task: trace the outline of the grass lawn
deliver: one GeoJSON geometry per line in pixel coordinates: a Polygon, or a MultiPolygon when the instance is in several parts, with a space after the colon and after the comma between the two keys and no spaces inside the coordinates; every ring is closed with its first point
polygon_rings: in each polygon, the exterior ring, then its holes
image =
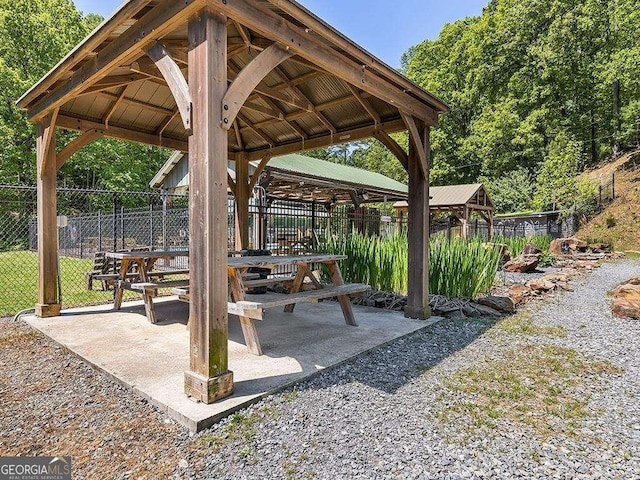
{"type": "MultiPolygon", "coordinates": [[[[0,284],[3,288],[0,292],[0,316],[8,316],[25,309],[33,308],[37,300],[38,270],[36,253],[27,251],[18,251],[16,252],[0,252],[0,284]]],[[[108,302],[112,299],[112,291],[86,291],[84,273],[92,268],[92,261],[65,257],[60,257],[62,296],[63,307],[68,307],[103,303],[108,302]]],[[[94,284],[94,288],[99,285],[94,284]]]]}

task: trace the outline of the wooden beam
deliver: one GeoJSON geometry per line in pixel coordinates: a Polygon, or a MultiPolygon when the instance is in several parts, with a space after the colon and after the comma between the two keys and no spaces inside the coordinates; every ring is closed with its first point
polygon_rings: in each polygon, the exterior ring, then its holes
{"type": "Polygon", "coordinates": [[[207,9],[189,20],[189,84],[193,107],[193,126],[189,141],[190,199],[189,203],[190,257],[190,368],[185,374],[185,394],[207,404],[230,395],[233,390],[233,374],[229,371],[228,352],[228,330],[227,213],[228,133],[222,126],[221,102],[227,90],[227,18],[207,9]]]}
{"type": "Polygon", "coordinates": [[[137,73],[125,76],[122,76],[122,81],[116,83],[104,82],[98,82],[90,87],[81,92],[78,96],[81,96],[103,92],[114,88],[128,86],[147,80],[147,77],[148,76],[137,73]]]}
{"type": "Polygon", "coordinates": [[[391,137],[385,132],[381,130],[377,130],[374,134],[374,137],[380,141],[400,162],[407,173],[409,169],[408,155],[402,147],[391,137]]]}
{"type": "Polygon", "coordinates": [[[156,39],[161,37],[172,30],[203,5],[204,0],[196,0],[189,2],[170,0],[163,0],[123,33],[114,40],[68,79],[64,85],[46,95],[28,109],[28,116],[31,121],[37,121],[54,108],[61,106],[70,99],[105,76],[112,69],[116,67],[137,51],[144,48],[156,39]]]}
{"type": "Polygon", "coordinates": [[[253,191],[262,173],[268,164],[271,159],[271,155],[266,155],[260,162],[258,166],[252,176],[249,186],[249,192],[253,191]]]}
{"type": "MultiPolygon", "coordinates": [[[[307,103],[301,101],[293,95],[289,95],[282,91],[270,87],[264,84],[264,82],[260,82],[254,89],[254,92],[263,96],[269,97],[273,99],[305,111],[312,112],[313,110],[313,106],[307,103]]],[[[229,65],[229,74],[228,78],[230,83],[234,82],[239,73],[238,68],[230,62],[229,65]]]]}
{"type": "Polygon", "coordinates": [[[40,317],[50,317],[59,315],[61,307],[58,295],[57,224],[56,166],[56,141],[55,128],[51,123],[52,118],[49,116],[37,125],[37,219],[38,257],[38,295],[36,307],[36,315],[40,317]]]}
{"type": "Polygon", "coordinates": [[[310,32],[291,23],[276,13],[249,0],[235,0],[231,2],[216,3],[216,9],[254,31],[276,42],[289,47],[296,54],[311,61],[314,65],[363,90],[404,111],[433,125],[437,122],[437,114],[434,108],[428,105],[423,101],[407,93],[386,81],[361,63],[357,63],[329,46],[310,32]]]}
{"type": "Polygon", "coordinates": [[[249,248],[249,200],[251,192],[249,189],[250,180],[249,173],[249,164],[244,154],[238,154],[235,162],[236,170],[235,210],[235,249],[239,251],[249,248]]]}
{"type": "Polygon", "coordinates": [[[109,121],[117,109],[123,101],[128,90],[128,86],[122,87],[122,89],[118,97],[114,100],[106,113],[103,118],[103,123],[108,126],[109,121]]]}
{"type": "Polygon", "coordinates": [[[421,140],[423,137],[419,131],[415,120],[412,116],[400,111],[402,117],[409,131],[410,143],[414,144],[420,163],[421,170],[427,181],[429,181],[428,174],[429,174],[428,155],[421,140]]]}
{"type": "Polygon", "coordinates": [[[56,163],[56,170],[60,170],[67,160],[83,147],[100,138],[105,134],[100,130],[90,130],[83,133],[68,144],[57,154],[56,163]]]}
{"type": "Polygon", "coordinates": [[[130,129],[112,125],[107,126],[101,123],[88,120],[77,119],[72,117],[59,115],[58,120],[58,127],[82,132],[90,130],[100,130],[104,132],[104,136],[148,145],[152,145],[180,151],[187,152],[188,148],[187,142],[183,140],[167,137],[163,137],[150,133],[130,129]]]}
{"type": "Polygon", "coordinates": [[[149,58],[151,58],[161,73],[166,82],[168,87],[172,93],[177,106],[180,112],[185,129],[189,131],[192,125],[191,116],[192,103],[188,84],[180,68],[172,57],[167,49],[161,44],[157,42],[144,50],[149,58]]]}
{"type": "Polygon", "coordinates": [[[277,44],[274,44],[262,52],[247,65],[237,76],[229,88],[222,102],[223,116],[223,126],[226,130],[230,129],[237,115],[249,96],[253,91],[273,69],[293,55],[288,49],[282,47],[277,44]]]}
{"type": "Polygon", "coordinates": [[[348,89],[350,90],[352,94],[358,102],[373,120],[377,123],[381,123],[381,118],[380,116],[373,107],[366,99],[361,96],[359,91],[356,88],[349,84],[347,84],[348,89]]]}
{"type": "Polygon", "coordinates": [[[428,157],[430,151],[429,134],[429,128],[425,126],[423,122],[417,122],[416,129],[419,133],[418,141],[409,143],[409,170],[408,241],[408,276],[408,298],[404,316],[411,318],[427,319],[431,314],[429,303],[429,237],[430,231],[429,198],[429,174],[425,175],[422,169],[422,155],[418,153],[418,147],[423,150],[424,155],[428,157]]]}
{"type": "Polygon", "coordinates": [[[115,15],[107,20],[98,27],[92,35],[88,37],[73,50],[39,83],[32,88],[19,99],[18,104],[20,108],[25,108],[43,92],[49,88],[88,54],[92,52],[113,34],[114,30],[121,28],[121,23],[124,19],[128,19],[133,17],[149,4],[153,0],[129,0],[115,15]]]}
{"type": "MultiPolygon", "coordinates": [[[[37,144],[38,149],[42,149],[42,151],[37,152],[38,158],[44,162],[53,161],[55,165],[55,134],[56,124],[60,110],[57,107],[53,112],[46,116],[38,126],[42,131],[42,140],[37,144]],[[53,153],[49,152],[53,148],[53,153]]],[[[49,170],[49,166],[45,164],[40,169],[43,174],[46,174],[49,170]]]]}
{"type": "MultiPolygon", "coordinates": [[[[365,66],[373,71],[377,71],[384,75],[386,70],[392,70],[379,60],[360,48],[346,37],[339,32],[323,23],[321,20],[311,14],[296,3],[289,0],[268,0],[273,4],[300,22],[316,34],[334,43],[341,49],[354,58],[356,58],[358,63],[365,66]]],[[[447,112],[450,108],[440,100],[421,90],[418,86],[408,79],[394,71],[390,71],[394,76],[394,83],[397,82],[404,91],[414,93],[426,101],[433,102],[434,107],[438,108],[443,112],[447,112]]]]}
{"type": "Polygon", "coordinates": [[[339,131],[334,135],[323,135],[309,138],[308,140],[302,140],[276,146],[272,148],[265,148],[249,151],[249,161],[262,159],[266,154],[271,153],[274,157],[328,146],[341,144],[354,141],[373,137],[375,132],[381,129],[393,133],[399,131],[405,130],[406,126],[402,120],[394,120],[378,125],[369,125],[345,131],[339,131]]]}

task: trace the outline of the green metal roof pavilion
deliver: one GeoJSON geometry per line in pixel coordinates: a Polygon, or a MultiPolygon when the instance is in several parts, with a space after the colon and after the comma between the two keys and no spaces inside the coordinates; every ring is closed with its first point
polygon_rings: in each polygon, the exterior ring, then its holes
{"type": "MultiPolygon", "coordinates": [[[[380,174],[351,166],[339,164],[297,154],[292,154],[273,158],[268,162],[257,185],[264,186],[270,198],[293,200],[331,204],[364,203],[403,200],[407,198],[409,188],[402,183],[380,174]]],[[[159,188],[176,193],[181,192],[186,193],[189,184],[188,155],[177,151],[158,172],[149,185],[154,188],[159,188]]],[[[229,175],[235,180],[235,162],[229,162],[229,175]]],[[[250,162],[251,176],[258,168],[260,162],[250,162]]]]}

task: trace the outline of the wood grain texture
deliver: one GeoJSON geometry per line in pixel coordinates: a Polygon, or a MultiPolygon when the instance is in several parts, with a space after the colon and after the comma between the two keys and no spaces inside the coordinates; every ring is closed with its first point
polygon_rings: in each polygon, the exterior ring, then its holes
{"type": "Polygon", "coordinates": [[[36,314],[43,317],[55,316],[60,313],[60,300],[58,296],[58,272],[57,251],[58,247],[57,232],[56,152],[56,139],[55,128],[50,117],[37,125],[37,223],[38,253],[38,296],[36,308],[36,314]]]}
{"type": "Polygon", "coordinates": [[[423,152],[428,158],[430,150],[429,133],[429,128],[420,122],[416,122],[416,129],[419,133],[418,142],[409,142],[409,202],[408,225],[409,242],[408,255],[408,300],[405,309],[405,317],[425,319],[430,317],[429,298],[429,272],[428,268],[429,248],[429,186],[428,175],[424,176],[421,157],[417,150],[419,145],[424,145],[423,152]]]}
{"type": "MultiPolygon", "coordinates": [[[[194,374],[210,379],[223,375],[228,371],[228,317],[227,313],[228,291],[227,268],[227,181],[228,135],[222,127],[220,103],[227,89],[227,21],[225,17],[209,10],[203,10],[189,22],[189,81],[190,93],[193,104],[193,124],[189,142],[190,200],[189,204],[190,216],[190,371],[187,376],[194,374]]],[[[216,400],[208,397],[208,403],[216,400]]]]}

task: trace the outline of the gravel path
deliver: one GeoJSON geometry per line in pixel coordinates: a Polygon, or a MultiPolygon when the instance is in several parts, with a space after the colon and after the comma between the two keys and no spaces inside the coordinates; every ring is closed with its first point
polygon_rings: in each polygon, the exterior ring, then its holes
{"type": "Polygon", "coordinates": [[[348,479],[393,478],[456,479],[463,478],[640,479],[640,321],[612,319],[606,295],[615,285],[640,273],[639,263],[627,260],[601,267],[573,285],[575,290],[532,304],[515,317],[500,322],[474,319],[445,321],[320,376],[240,412],[201,434],[190,436],[143,401],[131,398],[126,392],[23,325],[0,321],[0,451],[4,454],[74,454],[78,478],[111,478],[348,479]]]}

